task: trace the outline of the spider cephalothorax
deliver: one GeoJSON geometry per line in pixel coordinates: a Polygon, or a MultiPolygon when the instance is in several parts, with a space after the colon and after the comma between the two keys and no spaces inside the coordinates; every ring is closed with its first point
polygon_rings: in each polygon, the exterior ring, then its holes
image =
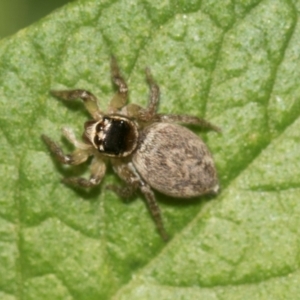
{"type": "Polygon", "coordinates": [[[114,157],[125,157],[129,155],[133,152],[137,145],[139,133],[136,123],[129,119],[129,118],[117,115],[112,115],[108,116],[105,116],[100,120],[95,121],[95,120],[85,122],[85,130],[83,134],[83,138],[85,142],[92,144],[98,151],[104,155],[114,157]]]}

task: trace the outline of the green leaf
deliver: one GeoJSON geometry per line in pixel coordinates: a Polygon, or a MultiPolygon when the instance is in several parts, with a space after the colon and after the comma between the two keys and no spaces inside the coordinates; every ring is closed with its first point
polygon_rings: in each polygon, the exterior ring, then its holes
{"type": "Polygon", "coordinates": [[[300,291],[299,253],[300,173],[299,129],[300,125],[300,29],[299,22],[300,0],[199,1],[93,1],[83,0],[71,3],[34,25],[0,42],[0,143],[1,147],[0,158],[0,298],[5,300],[24,299],[297,299],[300,291]],[[114,93],[109,72],[109,57],[115,55],[131,89],[130,103],[147,104],[148,87],[145,82],[144,67],[149,66],[162,91],[160,111],[166,113],[186,113],[204,117],[222,128],[222,134],[196,132],[204,138],[215,157],[222,188],[221,193],[213,199],[176,200],[157,194],[166,227],[172,238],[167,245],[162,241],[140,195],[128,204],[104,187],[109,183],[123,184],[110,170],[101,186],[88,193],[68,188],[60,183],[61,177],[88,173],[88,167],[65,168],[53,160],[39,136],[44,133],[63,144],[66,151],[72,149],[61,137],[60,127],[67,126],[74,128],[78,137],[88,116],[80,102],[66,104],[50,96],[49,89],[82,88],[92,91],[100,100],[104,109],[114,93]]]}

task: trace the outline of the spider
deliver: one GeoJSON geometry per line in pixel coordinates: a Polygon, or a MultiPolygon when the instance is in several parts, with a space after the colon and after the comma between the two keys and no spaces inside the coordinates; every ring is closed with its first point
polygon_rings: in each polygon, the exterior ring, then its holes
{"type": "Polygon", "coordinates": [[[61,163],[71,165],[78,165],[86,161],[88,157],[93,156],[90,168],[91,175],[89,179],[78,177],[63,178],[63,182],[67,184],[89,188],[100,184],[105,174],[107,162],[111,163],[114,171],[127,185],[123,187],[111,185],[107,187],[122,197],[130,197],[138,188],[144,196],[161,238],[166,241],[168,237],[162,221],[161,213],[154,194],[153,189],[172,197],[189,198],[206,194],[216,194],[220,188],[213,159],[206,145],[198,136],[188,129],[175,123],[194,124],[219,132],[221,130],[209,122],[196,116],[172,114],[161,114],[157,113],[160,91],[151,74],[149,68],[145,68],[146,80],[150,88],[149,105],[145,108],[135,104],[126,104],[128,96],[128,87],[120,72],[116,59],[111,57],[111,72],[112,80],[118,90],[110,102],[107,113],[105,113],[99,107],[97,98],[90,92],[83,89],[51,91],[52,95],[68,102],[80,98],[93,119],[84,123],[83,141],[79,141],[70,127],[62,129],[63,134],[76,148],[72,154],[65,154],[59,145],[45,135],[41,135],[44,141],[54,155],[61,163]]]}

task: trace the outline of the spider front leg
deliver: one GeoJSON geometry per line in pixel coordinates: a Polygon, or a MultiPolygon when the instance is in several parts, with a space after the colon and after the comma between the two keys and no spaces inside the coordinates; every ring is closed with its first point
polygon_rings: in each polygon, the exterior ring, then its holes
{"type": "Polygon", "coordinates": [[[122,179],[127,183],[127,187],[120,187],[113,185],[106,186],[107,188],[115,192],[122,197],[129,197],[139,188],[142,193],[145,197],[148,208],[155,223],[158,231],[164,241],[167,241],[169,238],[167,233],[166,233],[162,219],[161,213],[154,194],[149,185],[144,182],[139,175],[135,169],[135,168],[131,162],[122,162],[118,160],[113,160],[112,158],[112,163],[114,171],[118,174],[118,176],[122,179]]]}
{"type": "Polygon", "coordinates": [[[67,184],[69,184],[75,186],[79,186],[84,188],[88,188],[93,187],[100,184],[101,181],[105,174],[106,170],[106,164],[101,159],[101,158],[95,156],[92,161],[90,169],[91,173],[91,175],[89,179],[88,179],[81,177],[74,177],[64,178],[62,181],[67,184]]]}
{"type": "Polygon", "coordinates": [[[41,136],[43,140],[49,148],[50,150],[59,161],[64,164],[74,165],[78,165],[86,161],[89,156],[87,149],[83,149],[79,148],[74,151],[73,153],[69,154],[65,154],[59,145],[44,134],[41,136]]]}
{"type": "MultiPolygon", "coordinates": [[[[63,133],[68,140],[77,148],[73,153],[69,154],[65,154],[59,145],[55,142],[45,135],[42,135],[42,138],[49,148],[54,155],[61,163],[71,165],[78,165],[86,161],[88,157],[94,154],[94,150],[92,146],[81,142],[76,139],[74,134],[72,130],[68,128],[63,128],[63,133]]],[[[95,156],[92,162],[91,167],[91,175],[89,179],[79,177],[63,178],[62,182],[76,186],[86,187],[84,188],[92,187],[100,183],[104,175],[106,170],[106,166],[104,162],[99,156],[95,156]]]]}
{"type": "Polygon", "coordinates": [[[61,99],[68,101],[72,101],[78,99],[84,100],[83,101],[86,108],[93,118],[93,119],[97,120],[101,118],[103,114],[98,105],[98,99],[91,92],[84,90],[80,89],[77,89],[73,90],[51,90],[50,93],[54,96],[61,99]]]}
{"type": "Polygon", "coordinates": [[[117,93],[115,94],[110,103],[109,107],[110,113],[113,113],[117,111],[125,105],[127,101],[128,95],[128,88],[126,83],[120,72],[120,70],[116,60],[114,56],[112,56],[111,59],[111,74],[112,80],[117,87],[118,89],[117,93]]]}

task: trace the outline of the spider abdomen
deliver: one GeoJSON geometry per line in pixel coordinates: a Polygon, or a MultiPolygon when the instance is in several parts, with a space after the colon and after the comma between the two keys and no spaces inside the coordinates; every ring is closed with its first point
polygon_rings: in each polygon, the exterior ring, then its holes
{"type": "Polygon", "coordinates": [[[201,139],[195,134],[186,128],[176,124],[168,123],[154,123],[147,127],[141,132],[139,144],[133,156],[133,162],[138,172],[150,186],[164,194],[176,197],[183,197],[185,198],[197,196],[209,193],[217,193],[219,186],[213,159],[207,147],[201,139]]]}

